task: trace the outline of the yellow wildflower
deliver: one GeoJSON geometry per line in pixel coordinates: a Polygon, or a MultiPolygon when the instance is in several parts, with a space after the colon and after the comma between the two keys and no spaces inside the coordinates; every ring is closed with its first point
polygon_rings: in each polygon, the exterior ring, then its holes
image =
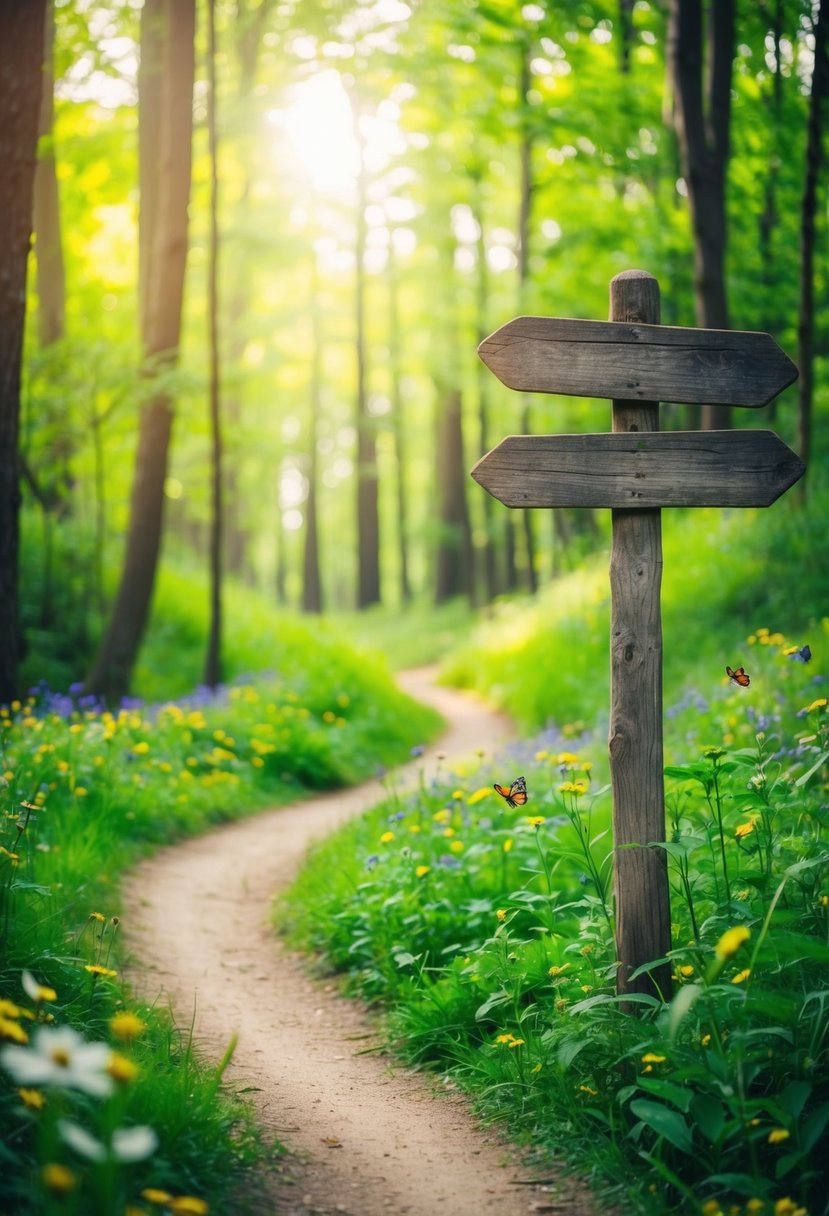
{"type": "Polygon", "coordinates": [[[42,1170],[42,1179],[46,1188],[56,1194],[68,1194],[76,1187],[76,1179],[71,1170],[59,1163],[47,1163],[42,1170]]]}
{"type": "Polygon", "coordinates": [[[751,969],[744,969],[736,974],[731,980],[732,984],[738,984],[742,983],[748,979],[751,973],[751,969]]]}
{"type": "Polygon", "coordinates": [[[720,938],[715,949],[716,957],[722,960],[729,958],[734,955],[743,943],[749,939],[750,931],[746,925],[738,925],[727,930],[720,938]]]}
{"type": "Polygon", "coordinates": [[[17,1091],[19,1097],[27,1108],[35,1110],[39,1110],[43,1108],[45,1104],[45,1097],[39,1090],[30,1088],[19,1088],[17,1091]]]}
{"type": "Polygon", "coordinates": [[[429,872],[430,868],[428,865],[417,865],[415,872],[417,877],[420,878],[424,876],[429,872]]]}
{"type": "Polygon", "coordinates": [[[385,831],[380,837],[380,843],[384,844],[389,843],[394,840],[394,833],[391,831],[385,831]]]}
{"type": "Polygon", "coordinates": [[[787,1129],[780,1127],[776,1127],[771,1130],[767,1138],[770,1144],[776,1144],[781,1143],[790,1138],[790,1133],[787,1129]]]}

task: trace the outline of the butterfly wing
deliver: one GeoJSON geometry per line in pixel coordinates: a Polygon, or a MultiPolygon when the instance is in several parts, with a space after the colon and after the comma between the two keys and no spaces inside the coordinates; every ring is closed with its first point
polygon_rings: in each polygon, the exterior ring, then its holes
{"type": "Polygon", "coordinates": [[[734,670],[726,664],[726,673],[732,681],[743,687],[748,687],[750,684],[750,678],[745,671],[744,667],[740,667],[734,670]]]}
{"type": "Polygon", "coordinates": [[[509,788],[495,783],[494,788],[499,795],[503,797],[509,806],[513,808],[517,806],[521,806],[526,804],[528,797],[526,786],[525,778],[522,776],[513,781],[509,788]]]}

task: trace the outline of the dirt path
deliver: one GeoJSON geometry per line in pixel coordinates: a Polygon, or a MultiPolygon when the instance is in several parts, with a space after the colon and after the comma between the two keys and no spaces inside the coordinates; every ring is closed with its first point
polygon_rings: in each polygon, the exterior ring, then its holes
{"type": "MultiPolygon", "coordinates": [[[[529,1185],[518,1152],[493,1133],[481,1133],[457,1094],[436,1094],[425,1076],[395,1069],[380,1052],[364,1052],[374,1041],[374,1025],[362,1006],[309,976],[300,959],[275,938],[267,922],[271,901],[296,873],[309,844],[382,798],[385,790],[375,781],[232,824],[161,852],[131,873],[124,890],[126,941],[137,963],[132,981],[151,1000],[160,990],[184,1026],[194,1017],[199,1048],[218,1060],[234,1032],[240,1037],[228,1077],[257,1089],[255,1099],[262,1118],[294,1154],[285,1169],[267,1181],[268,1196],[258,1210],[283,1216],[342,1213],[352,1216],[489,1216],[523,1216],[533,1211],[590,1216],[589,1198],[576,1199],[570,1187],[529,1185]]],[[[482,747],[489,753],[512,733],[509,722],[471,697],[432,686],[429,671],[407,673],[400,681],[411,694],[436,706],[450,723],[444,736],[410,768],[434,773],[438,752],[457,759],[482,747]]]]}

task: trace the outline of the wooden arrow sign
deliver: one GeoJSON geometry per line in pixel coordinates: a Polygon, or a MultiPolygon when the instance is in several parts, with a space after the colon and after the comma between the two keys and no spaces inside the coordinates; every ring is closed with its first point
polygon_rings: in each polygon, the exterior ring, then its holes
{"type": "Polygon", "coordinates": [[[525,392],[539,392],[630,400],[762,407],[797,378],[797,368],[768,333],[699,329],[645,324],[524,316],[510,321],[482,342],[477,351],[484,362],[507,387],[525,392]]]}
{"type": "Polygon", "coordinates": [[[672,506],[768,506],[803,475],[804,463],[774,432],[765,430],[613,433],[574,435],[508,436],[480,460],[471,472],[475,480],[507,507],[658,508],[672,506]]]}

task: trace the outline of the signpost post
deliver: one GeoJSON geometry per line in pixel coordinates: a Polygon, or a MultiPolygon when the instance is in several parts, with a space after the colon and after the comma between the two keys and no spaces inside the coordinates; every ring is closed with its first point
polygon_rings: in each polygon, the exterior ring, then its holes
{"type": "Polygon", "coordinates": [[[661,507],[678,505],[767,506],[803,475],[803,462],[771,431],[743,431],[659,433],[659,402],[716,403],[753,407],[764,405],[797,377],[796,367],[768,334],[662,327],[657,279],[645,272],[631,269],[610,282],[610,322],[523,317],[511,321],[482,342],[478,354],[506,386],[524,391],[612,398],[612,432],[594,435],[508,437],[476,464],[471,476],[508,507],[608,507],[612,510],[611,587],[611,701],[609,743],[613,815],[618,992],[670,996],[670,966],[665,960],[671,944],[666,850],[654,846],[665,840],[662,716],[661,507]]]}

